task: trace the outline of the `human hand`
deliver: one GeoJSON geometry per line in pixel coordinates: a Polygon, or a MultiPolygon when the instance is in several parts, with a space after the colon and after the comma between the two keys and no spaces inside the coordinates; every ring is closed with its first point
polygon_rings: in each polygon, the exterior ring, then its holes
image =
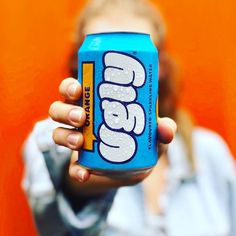
{"type": "MultiPolygon", "coordinates": [[[[67,78],[60,83],[59,90],[60,94],[65,98],[65,102],[57,101],[53,103],[50,107],[49,112],[50,117],[54,120],[58,122],[66,124],[76,128],[83,126],[85,119],[85,112],[83,108],[75,104],[80,98],[82,93],[82,88],[78,81],[72,78],[67,78]]],[[[103,189],[121,186],[126,185],[131,185],[137,183],[141,181],[149,175],[151,171],[125,178],[117,179],[105,176],[97,176],[92,174],[86,169],[79,165],[78,166],[77,159],[78,157],[77,152],[73,152],[71,158],[69,169],[69,175],[77,182],[83,183],[83,187],[89,191],[89,189],[92,185],[96,184],[100,186],[99,189],[103,189]]],[[[63,128],[56,128],[53,133],[53,138],[55,142],[60,145],[65,146],[75,151],[77,151],[82,147],[84,139],[82,133],[77,130],[73,129],[63,128]]],[[[167,144],[170,143],[174,136],[176,129],[176,124],[172,119],[168,118],[158,118],[158,154],[159,158],[163,155],[166,150],[167,144]]]]}

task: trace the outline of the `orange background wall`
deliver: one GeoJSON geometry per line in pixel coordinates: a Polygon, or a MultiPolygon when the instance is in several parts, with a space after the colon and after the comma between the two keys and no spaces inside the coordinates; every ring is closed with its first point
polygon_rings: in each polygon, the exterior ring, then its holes
{"type": "MultiPolygon", "coordinates": [[[[35,122],[47,116],[47,111],[50,103],[58,98],[57,89],[59,83],[66,75],[65,65],[70,45],[70,34],[73,29],[74,17],[84,1],[72,0],[51,1],[45,0],[38,1],[26,0],[17,1],[1,0],[0,5],[0,105],[1,109],[0,124],[1,154],[0,177],[0,235],[34,235],[35,231],[28,207],[20,186],[23,166],[21,158],[21,146],[23,141],[35,122]]],[[[183,68],[184,86],[181,103],[192,112],[196,119],[197,124],[205,126],[215,130],[227,140],[232,151],[236,157],[236,147],[233,143],[236,139],[236,68],[236,32],[235,27],[236,17],[234,13],[236,2],[232,0],[219,1],[211,0],[190,1],[186,0],[158,0],[168,25],[168,48],[183,68]]]]}

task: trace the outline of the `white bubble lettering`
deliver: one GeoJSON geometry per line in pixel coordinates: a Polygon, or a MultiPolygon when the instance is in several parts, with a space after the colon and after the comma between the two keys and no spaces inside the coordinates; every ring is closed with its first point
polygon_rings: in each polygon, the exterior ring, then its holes
{"type": "Polygon", "coordinates": [[[99,136],[100,140],[99,145],[99,152],[106,160],[117,163],[128,161],[134,155],[137,148],[135,139],[136,139],[135,135],[139,135],[144,131],[145,125],[145,112],[141,105],[136,101],[137,97],[137,88],[142,86],[145,82],[145,70],[142,64],[136,59],[126,54],[115,52],[107,52],[104,58],[105,67],[103,72],[104,78],[103,82],[99,85],[99,95],[101,99],[101,104],[104,121],[99,130],[99,136]]]}
{"type": "Polygon", "coordinates": [[[130,104],[127,106],[128,114],[127,125],[125,129],[127,131],[132,131],[136,134],[140,134],[143,132],[145,124],[145,117],[143,108],[138,104],[134,103],[135,104],[130,104]],[[128,124],[130,125],[128,129],[128,124]]]}
{"type": "Polygon", "coordinates": [[[115,100],[119,100],[123,102],[131,102],[135,100],[136,98],[136,90],[131,86],[125,87],[121,85],[106,83],[104,83],[100,85],[99,89],[99,93],[101,98],[111,98],[115,100]]]}
{"type": "Polygon", "coordinates": [[[133,156],[133,155],[135,151],[135,143],[134,139],[130,135],[123,132],[119,132],[108,129],[105,125],[102,125],[99,131],[99,134],[101,141],[99,144],[99,150],[102,154],[104,158],[113,162],[117,162],[117,163],[126,161],[127,160],[127,156],[129,157],[133,156]]]}
{"type": "Polygon", "coordinates": [[[104,73],[105,75],[104,77],[109,79],[108,81],[118,84],[121,84],[126,85],[132,83],[133,86],[138,87],[142,86],[144,84],[145,80],[145,73],[144,69],[142,65],[139,61],[132,57],[128,56],[127,55],[115,52],[110,52],[105,55],[105,64],[107,68],[106,69],[104,73]]]}

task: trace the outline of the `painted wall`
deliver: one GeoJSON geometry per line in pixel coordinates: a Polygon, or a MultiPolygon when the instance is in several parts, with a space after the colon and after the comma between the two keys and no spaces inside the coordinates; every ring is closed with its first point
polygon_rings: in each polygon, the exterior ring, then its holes
{"type": "MultiPolygon", "coordinates": [[[[53,1],[42,0],[36,2],[29,0],[14,1],[2,0],[0,4],[0,91],[1,97],[0,102],[1,112],[0,121],[1,125],[0,130],[1,163],[0,168],[0,235],[32,235],[36,235],[30,212],[20,186],[20,181],[23,167],[21,153],[22,143],[36,121],[47,116],[48,107],[51,102],[58,98],[57,88],[59,83],[66,75],[65,65],[70,46],[71,34],[76,13],[84,1],[69,0],[53,1]]],[[[235,67],[236,61],[235,25],[236,17],[232,10],[236,8],[236,2],[232,0],[219,1],[213,0],[201,0],[197,1],[181,0],[158,0],[167,21],[169,31],[168,38],[168,47],[183,69],[184,87],[181,103],[190,110],[196,119],[197,124],[202,125],[215,130],[223,136],[228,142],[234,155],[236,156],[236,146],[234,146],[236,125],[234,121],[236,120],[236,71],[235,67]]]]}

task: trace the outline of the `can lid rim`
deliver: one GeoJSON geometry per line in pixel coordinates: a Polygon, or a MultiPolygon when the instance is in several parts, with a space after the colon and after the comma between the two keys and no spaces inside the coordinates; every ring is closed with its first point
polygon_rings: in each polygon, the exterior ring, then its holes
{"type": "Polygon", "coordinates": [[[130,31],[106,31],[108,32],[104,32],[90,33],[85,36],[103,35],[106,34],[130,34],[143,35],[150,36],[150,34],[142,32],[130,31]]]}

